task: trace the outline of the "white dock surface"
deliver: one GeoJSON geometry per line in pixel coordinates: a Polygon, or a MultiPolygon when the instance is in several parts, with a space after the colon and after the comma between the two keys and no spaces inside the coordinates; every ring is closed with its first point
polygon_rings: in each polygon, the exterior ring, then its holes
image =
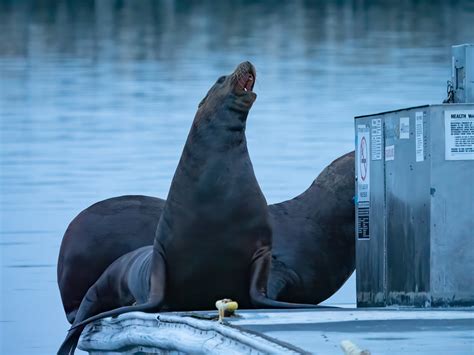
{"type": "Polygon", "coordinates": [[[371,309],[320,308],[312,310],[237,310],[238,317],[226,319],[226,323],[221,324],[214,320],[194,318],[216,315],[217,311],[187,313],[171,313],[147,314],[136,312],[122,315],[114,319],[107,318],[85,328],[78,347],[93,354],[131,354],[140,351],[147,353],[169,352],[176,353],[236,354],[247,353],[282,353],[344,354],[340,346],[342,340],[349,340],[362,349],[367,349],[373,354],[474,354],[474,309],[371,309]]]}

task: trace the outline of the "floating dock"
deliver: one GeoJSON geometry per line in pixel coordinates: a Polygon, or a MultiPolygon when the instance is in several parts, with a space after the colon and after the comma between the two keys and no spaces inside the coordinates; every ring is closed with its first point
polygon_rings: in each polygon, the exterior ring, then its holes
{"type": "Polygon", "coordinates": [[[372,354],[418,354],[422,353],[439,354],[474,354],[474,308],[453,309],[377,308],[364,309],[348,308],[318,308],[313,310],[239,310],[236,317],[226,318],[222,324],[215,319],[217,312],[176,312],[149,314],[136,312],[121,315],[115,318],[105,318],[87,326],[83,332],[79,344],[79,348],[92,354],[146,354],[165,353],[228,354],[345,354],[340,343],[347,340],[372,354]]]}
{"type": "Polygon", "coordinates": [[[79,342],[79,348],[92,354],[146,354],[165,353],[220,354],[345,354],[349,355],[388,354],[474,354],[474,307],[474,283],[473,278],[474,256],[473,184],[474,168],[474,44],[464,44],[452,48],[452,76],[447,87],[447,98],[443,104],[414,107],[355,118],[356,146],[356,229],[357,304],[360,308],[317,308],[309,310],[242,310],[222,323],[217,320],[217,312],[183,312],[148,314],[136,312],[94,322],[84,329],[79,342]],[[455,306],[466,308],[433,308],[455,306]]]}

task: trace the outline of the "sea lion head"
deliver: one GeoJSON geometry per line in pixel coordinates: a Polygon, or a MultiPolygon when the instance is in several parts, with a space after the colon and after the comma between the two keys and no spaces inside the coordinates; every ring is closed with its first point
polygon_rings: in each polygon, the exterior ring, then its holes
{"type": "Polygon", "coordinates": [[[256,76],[256,72],[255,68],[250,62],[246,61],[238,65],[233,74],[221,76],[211,88],[199,105],[196,119],[209,121],[217,119],[221,120],[225,120],[228,113],[236,115],[244,122],[252,105],[255,100],[257,95],[253,92],[256,76]]]}

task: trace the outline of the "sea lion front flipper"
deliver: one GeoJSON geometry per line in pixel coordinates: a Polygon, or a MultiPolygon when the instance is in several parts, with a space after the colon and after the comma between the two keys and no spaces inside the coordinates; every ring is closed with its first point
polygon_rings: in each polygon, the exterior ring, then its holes
{"type": "Polygon", "coordinates": [[[274,300],[279,300],[289,302],[295,302],[297,303],[305,301],[299,301],[291,299],[291,291],[295,289],[303,289],[302,281],[299,275],[295,271],[279,260],[272,254],[271,269],[267,285],[267,297],[274,300]]]}
{"type": "Polygon", "coordinates": [[[263,247],[258,249],[254,255],[251,271],[250,288],[250,301],[255,308],[314,308],[318,305],[293,303],[277,301],[267,297],[267,285],[271,267],[271,251],[269,247],[263,247]]]}

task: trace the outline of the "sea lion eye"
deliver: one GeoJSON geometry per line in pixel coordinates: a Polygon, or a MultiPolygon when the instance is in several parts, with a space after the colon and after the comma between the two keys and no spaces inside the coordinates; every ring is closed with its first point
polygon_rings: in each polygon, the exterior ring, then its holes
{"type": "Polygon", "coordinates": [[[220,84],[224,82],[226,78],[226,76],[222,76],[217,80],[217,84],[220,84]]]}

